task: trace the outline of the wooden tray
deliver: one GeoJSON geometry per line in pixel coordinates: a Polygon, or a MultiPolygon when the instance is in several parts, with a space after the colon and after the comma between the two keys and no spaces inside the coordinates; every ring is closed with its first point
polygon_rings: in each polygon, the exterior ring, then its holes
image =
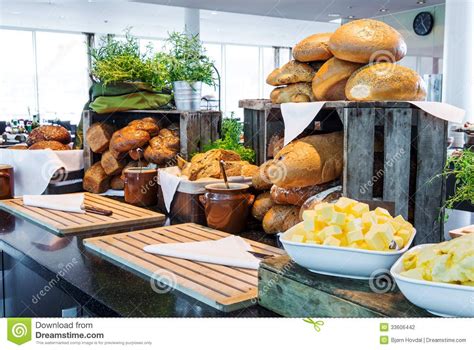
{"type": "Polygon", "coordinates": [[[467,234],[474,233],[474,225],[471,225],[467,226],[456,229],[449,231],[449,234],[451,238],[456,238],[467,234]]]}
{"type": "Polygon", "coordinates": [[[88,213],[83,214],[66,212],[55,210],[24,206],[21,197],[0,201],[0,208],[1,208],[13,214],[24,218],[60,236],[72,234],[85,233],[100,233],[120,230],[124,229],[149,227],[162,223],[165,219],[165,215],[149,210],[141,208],[124,203],[102,196],[85,192],[85,204],[104,209],[113,210],[113,215],[109,216],[105,216],[88,213]]]}
{"type": "MultiPolygon", "coordinates": [[[[83,242],[86,246],[113,261],[150,278],[154,278],[165,284],[217,309],[224,312],[228,312],[249,306],[256,302],[258,291],[258,275],[257,270],[230,267],[214,264],[156,255],[143,251],[143,247],[150,244],[188,242],[219,239],[229,236],[229,234],[192,223],[157,228],[85,239],[83,242]]],[[[255,241],[247,240],[254,250],[261,253],[278,256],[285,253],[281,250],[255,241]]]]}

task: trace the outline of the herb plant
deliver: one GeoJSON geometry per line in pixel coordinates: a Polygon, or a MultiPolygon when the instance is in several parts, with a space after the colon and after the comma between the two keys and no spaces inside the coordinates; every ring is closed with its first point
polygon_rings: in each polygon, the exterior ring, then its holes
{"type": "Polygon", "coordinates": [[[202,82],[209,85],[214,85],[215,81],[213,73],[213,63],[206,54],[205,49],[203,48],[198,36],[190,36],[183,33],[175,32],[171,32],[166,42],[169,52],[167,59],[167,63],[171,81],[185,81],[190,83],[197,82],[202,82]]]}
{"type": "Polygon", "coordinates": [[[222,149],[231,150],[239,154],[242,160],[251,162],[255,162],[255,152],[251,149],[244,146],[240,143],[240,138],[243,131],[243,127],[241,122],[237,119],[232,118],[223,118],[222,125],[222,130],[223,138],[218,139],[213,142],[209,144],[204,146],[204,151],[208,151],[212,149],[222,149]]]}
{"type": "Polygon", "coordinates": [[[448,160],[444,171],[443,176],[455,176],[456,179],[455,184],[455,194],[446,200],[445,207],[450,209],[454,208],[455,204],[464,201],[468,201],[472,204],[474,204],[474,151],[466,149],[459,155],[452,155],[448,160]]]}

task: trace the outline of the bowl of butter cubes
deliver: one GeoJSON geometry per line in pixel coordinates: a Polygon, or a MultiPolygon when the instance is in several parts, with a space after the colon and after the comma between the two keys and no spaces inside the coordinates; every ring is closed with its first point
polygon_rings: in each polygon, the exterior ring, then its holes
{"type": "Polygon", "coordinates": [[[414,238],[416,231],[412,225],[401,216],[394,217],[384,208],[370,209],[368,204],[344,197],[340,197],[335,203],[320,203],[311,210],[303,211],[303,221],[299,223],[280,235],[280,240],[284,248],[293,261],[312,272],[328,275],[360,279],[373,279],[389,271],[391,267],[410,246],[414,238]]]}

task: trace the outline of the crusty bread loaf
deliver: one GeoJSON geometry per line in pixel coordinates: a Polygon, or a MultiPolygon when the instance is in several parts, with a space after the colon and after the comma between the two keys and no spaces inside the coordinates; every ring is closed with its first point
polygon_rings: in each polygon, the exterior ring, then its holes
{"type": "Polygon", "coordinates": [[[102,153],[108,149],[110,140],[114,132],[114,128],[112,125],[100,122],[96,122],[91,125],[86,132],[86,141],[90,148],[94,153],[102,153]]]}
{"type": "Polygon", "coordinates": [[[102,193],[108,190],[110,182],[110,177],[107,175],[102,167],[100,162],[96,162],[86,171],[83,180],[83,187],[86,191],[94,193],[102,193]]]}
{"type": "Polygon", "coordinates": [[[348,99],[356,101],[372,101],[395,100],[424,100],[426,96],[426,88],[423,79],[412,69],[395,64],[389,63],[377,63],[379,64],[368,65],[361,68],[354,73],[347,82],[345,90],[348,99]]]}
{"type": "Polygon", "coordinates": [[[260,165],[259,169],[252,177],[252,185],[255,189],[260,190],[269,190],[272,186],[272,184],[268,177],[266,173],[266,171],[271,164],[273,160],[270,160],[260,165]]]}
{"type": "Polygon", "coordinates": [[[277,68],[271,72],[268,76],[266,80],[267,84],[275,86],[279,86],[302,82],[311,82],[314,74],[313,68],[308,64],[292,60],[287,63],[280,68],[277,68]]]}
{"type": "MultiPolygon", "coordinates": [[[[213,177],[216,178],[221,178],[221,174],[219,162],[221,160],[226,161],[226,171],[230,171],[232,162],[240,162],[241,160],[240,155],[233,151],[221,149],[213,149],[203,153],[199,153],[193,156],[189,166],[182,169],[182,174],[188,176],[189,180],[194,181],[201,178],[213,177]]],[[[243,165],[237,163],[236,167],[239,167],[239,175],[243,165]]]]}
{"type": "Polygon", "coordinates": [[[63,144],[67,144],[71,142],[71,137],[68,131],[64,127],[56,125],[44,125],[36,128],[31,131],[26,142],[28,146],[30,146],[40,141],[55,141],[59,142],[63,144]]]}
{"type": "Polygon", "coordinates": [[[152,137],[158,135],[160,129],[157,123],[153,118],[149,117],[145,118],[131,121],[128,125],[133,127],[138,130],[145,131],[149,133],[151,138],[152,137]]]}
{"type": "Polygon", "coordinates": [[[342,173],[343,165],[343,132],[335,132],[327,134],[308,136],[294,141],[284,147],[278,152],[273,160],[266,170],[266,174],[272,183],[282,188],[303,187],[317,185],[332,181],[340,177],[342,173]]]}
{"type": "Polygon", "coordinates": [[[113,177],[112,177],[110,181],[110,188],[114,190],[123,190],[124,188],[124,181],[121,176],[122,175],[117,175],[113,177]]]}
{"type": "Polygon", "coordinates": [[[252,177],[259,171],[259,167],[256,165],[245,162],[242,166],[240,175],[244,177],[252,177]]]}
{"type": "Polygon", "coordinates": [[[290,205],[273,205],[264,216],[262,224],[264,231],[268,234],[273,234],[286,231],[293,226],[300,222],[299,215],[299,207],[290,205]]]}
{"type": "Polygon", "coordinates": [[[270,96],[272,103],[277,104],[292,102],[307,102],[314,101],[314,95],[313,97],[312,87],[311,83],[295,83],[290,85],[275,88],[271,93],[270,96]]]}
{"type": "Polygon", "coordinates": [[[27,150],[28,148],[28,146],[24,144],[20,144],[18,145],[14,145],[7,147],[8,149],[23,150],[27,150]]]}
{"type": "Polygon", "coordinates": [[[339,59],[353,62],[362,63],[385,61],[395,62],[400,60],[406,55],[407,47],[405,42],[400,33],[390,26],[382,22],[371,19],[360,19],[344,24],[337,29],[330,38],[329,43],[329,48],[333,55],[339,59]]]}
{"type": "Polygon", "coordinates": [[[331,37],[332,33],[318,33],[307,37],[296,44],[292,51],[294,59],[301,62],[323,61],[328,59],[333,56],[328,47],[329,38],[331,37]]]}
{"type": "Polygon", "coordinates": [[[270,192],[265,192],[258,195],[255,200],[251,210],[251,213],[254,218],[260,221],[262,221],[265,215],[275,203],[272,201],[271,197],[270,192]]]}
{"type": "Polygon", "coordinates": [[[286,204],[291,205],[302,206],[308,198],[313,196],[334,186],[335,182],[325,183],[325,184],[303,187],[283,188],[273,185],[270,192],[272,200],[277,204],[286,204]]]}
{"type": "Polygon", "coordinates": [[[107,151],[102,154],[101,161],[102,168],[103,168],[105,173],[110,176],[120,174],[122,170],[125,166],[126,164],[126,160],[124,159],[120,160],[116,159],[110,151],[107,151]]]}
{"type": "Polygon", "coordinates": [[[135,149],[144,146],[150,139],[150,135],[147,131],[139,130],[132,125],[123,128],[115,132],[114,133],[110,141],[109,148],[117,153],[125,153],[132,149],[135,149]]]}
{"type": "Polygon", "coordinates": [[[323,66],[318,70],[313,79],[312,84],[312,90],[316,100],[323,101],[331,101],[344,100],[346,99],[345,92],[345,85],[352,73],[362,66],[361,64],[340,60],[336,58],[331,58],[323,64],[323,66]]]}
{"type": "Polygon", "coordinates": [[[175,158],[179,149],[180,142],[179,138],[176,134],[171,131],[167,129],[163,129],[159,131],[159,135],[152,138],[149,143],[149,146],[145,149],[144,156],[147,161],[153,163],[160,165],[165,163],[175,158]]]}
{"type": "Polygon", "coordinates": [[[29,147],[29,150],[37,150],[50,149],[56,151],[60,151],[71,150],[71,148],[66,144],[61,143],[57,141],[40,141],[33,144],[33,145],[29,147]]]}

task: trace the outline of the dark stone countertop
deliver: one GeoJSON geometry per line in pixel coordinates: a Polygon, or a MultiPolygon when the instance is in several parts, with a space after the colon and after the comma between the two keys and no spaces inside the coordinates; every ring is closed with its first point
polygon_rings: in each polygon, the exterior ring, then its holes
{"type": "MultiPolygon", "coordinates": [[[[173,290],[165,294],[158,294],[154,292],[147,277],[141,277],[137,273],[126,270],[100,257],[85,247],[82,241],[92,235],[76,235],[64,237],[59,237],[30,222],[0,210],[0,249],[48,281],[58,279],[57,286],[97,316],[150,317],[274,317],[278,315],[257,305],[228,313],[221,312],[178,291],[173,290]],[[75,264],[61,278],[57,276],[67,264],[72,262],[75,264]]],[[[252,232],[242,235],[248,238],[264,242],[276,246],[276,238],[266,236],[262,233],[252,232]]]]}

